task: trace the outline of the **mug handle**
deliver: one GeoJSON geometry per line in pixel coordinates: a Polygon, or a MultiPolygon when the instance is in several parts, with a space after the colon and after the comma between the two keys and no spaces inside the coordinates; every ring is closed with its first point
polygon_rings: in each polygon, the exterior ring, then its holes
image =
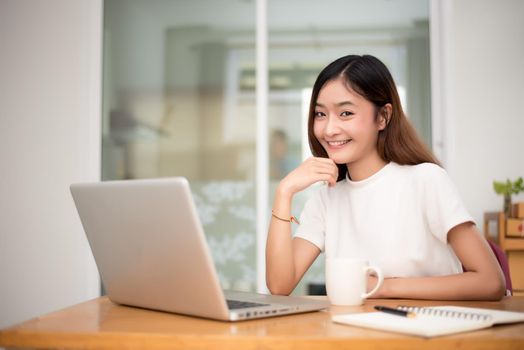
{"type": "Polygon", "coordinates": [[[384,280],[383,277],[381,270],[377,267],[373,266],[367,266],[365,270],[366,276],[370,273],[369,272],[373,271],[376,273],[378,280],[376,286],[371,291],[367,293],[363,293],[362,298],[365,299],[369,298],[372,295],[382,286],[384,280]]]}

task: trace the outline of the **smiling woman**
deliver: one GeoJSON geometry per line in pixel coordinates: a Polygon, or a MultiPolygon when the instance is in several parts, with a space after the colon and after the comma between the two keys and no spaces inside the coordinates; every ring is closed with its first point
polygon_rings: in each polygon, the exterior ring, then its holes
{"type": "MultiPolygon", "coordinates": [[[[301,224],[292,239],[289,222],[273,219],[270,224],[266,250],[267,284],[271,292],[277,294],[289,294],[322,251],[329,258],[346,258],[366,261],[384,272],[384,282],[374,295],[378,297],[394,298],[499,300],[505,293],[505,283],[498,263],[487,243],[477,230],[448,175],[419,138],[404,114],[393,79],[385,65],[375,57],[368,55],[348,55],[334,61],[321,71],[313,87],[308,124],[308,135],[313,155],[283,179],[277,187],[273,210],[277,217],[290,217],[293,196],[316,182],[325,181],[329,185],[319,187],[307,203],[300,218],[301,224]]],[[[369,277],[368,291],[376,282],[376,277],[369,277]]]]}
{"type": "MultiPolygon", "coordinates": [[[[330,158],[337,164],[345,164],[357,162],[370,152],[377,152],[376,148],[367,146],[376,144],[378,134],[377,131],[384,129],[386,121],[382,118],[378,123],[375,119],[376,109],[373,104],[347,86],[343,77],[327,82],[318,95],[313,122],[313,132],[315,137],[330,158]]],[[[372,167],[367,168],[372,171],[372,167]]]]}
{"type": "MultiPolygon", "coordinates": [[[[426,145],[432,145],[431,130],[429,36],[429,0],[372,0],[368,1],[350,0],[339,1],[293,0],[286,1],[268,0],[268,32],[269,99],[268,122],[270,130],[281,130],[287,134],[287,158],[297,165],[311,155],[307,132],[307,123],[312,86],[320,70],[334,58],[349,54],[371,54],[381,59],[387,66],[394,77],[404,110],[426,145]]],[[[324,254],[320,255],[294,290],[293,294],[303,294],[310,290],[310,285],[318,285],[324,283],[324,254]]],[[[293,196],[294,214],[299,214],[305,203],[314,190],[313,186],[293,196]]],[[[272,202],[280,181],[287,175],[288,171],[279,178],[273,178],[270,184],[270,202],[272,202]]],[[[293,224],[290,231],[295,232],[298,226],[293,224]]],[[[278,158],[270,154],[270,163],[278,158]]],[[[264,255],[263,247],[259,247],[259,254],[264,255]]]]}
{"type": "Polygon", "coordinates": [[[346,176],[348,166],[353,164],[351,178],[356,180],[370,176],[367,172],[360,174],[358,169],[367,169],[372,173],[383,167],[386,162],[393,161],[403,165],[412,165],[428,162],[438,164],[437,160],[418,136],[405,116],[395,82],[386,66],[373,56],[366,55],[362,56],[345,56],[333,62],[321,72],[314,85],[309,112],[308,133],[313,155],[319,157],[333,157],[339,171],[337,182],[346,176]],[[347,145],[335,141],[353,141],[347,145]],[[368,162],[366,164],[355,166],[357,162],[368,162]],[[341,152],[346,146],[350,151],[341,152]]]}

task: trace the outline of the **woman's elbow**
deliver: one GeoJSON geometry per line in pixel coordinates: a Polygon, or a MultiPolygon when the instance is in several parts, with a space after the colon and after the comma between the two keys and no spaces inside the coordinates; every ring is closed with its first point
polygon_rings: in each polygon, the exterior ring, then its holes
{"type": "Polygon", "coordinates": [[[500,300],[505,296],[506,292],[506,285],[504,276],[501,276],[501,278],[495,278],[491,279],[487,284],[486,282],[484,290],[485,292],[485,296],[486,300],[489,300],[496,301],[500,300]]]}
{"type": "Polygon", "coordinates": [[[276,283],[272,283],[269,281],[266,282],[267,287],[272,295],[280,295],[287,296],[293,291],[290,288],[284,285],[276,283]]]}
{"type": "Polygon", "coordinates": [[[285,289],[282,289],[270,288],[269,290],[272,295],[275,295],[288,296],[290,293],[291,292],[285,289]]]}

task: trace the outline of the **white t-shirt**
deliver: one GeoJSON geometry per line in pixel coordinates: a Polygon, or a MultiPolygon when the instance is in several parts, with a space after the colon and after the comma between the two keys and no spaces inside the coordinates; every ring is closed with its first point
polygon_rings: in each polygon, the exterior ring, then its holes
{"type": "Polygon", "coordinates": [[[444,169],[432,163],[425,163],[413,166],[402,166],[391,162],[374,175],[362,181],[351,181],[347,179],[338,182],[335,187],[323,186],[308,200],[300,217],[300,223],[294,235],[309,241],[325,252],[326,257],[353,257],[367,260],[371,264],[381,268],[385,277],[413,277],[447,275],[462,272],[462,265],[447,242],[447,233],[456,225],[466,222],[473,222],[472,218],[466,210],[452,182],[444,169]]]}

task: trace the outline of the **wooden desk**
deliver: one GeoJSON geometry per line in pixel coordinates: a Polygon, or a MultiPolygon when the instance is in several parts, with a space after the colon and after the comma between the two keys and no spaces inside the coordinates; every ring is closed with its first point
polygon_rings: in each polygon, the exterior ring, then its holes
{"type": "Polygon", "coordinates": [[[524,311],[524,297],[508,297],[500,302],[447,302],[400,300],[368,300],[365,305],[357,307],[332,307],[326,311],[234,323],[227,323],[115,305],[103,297],[49,314],[0,331],[0,347],[17,348],[119,349],[306,349],[439,349],[524,349],[524,323],[502,326],[456,335],[426,339],[335,324],[330,321],[330,314],[369,311],[377,304],[395,306],[399,304],[408,305],[456,305],[524,311]]]}

